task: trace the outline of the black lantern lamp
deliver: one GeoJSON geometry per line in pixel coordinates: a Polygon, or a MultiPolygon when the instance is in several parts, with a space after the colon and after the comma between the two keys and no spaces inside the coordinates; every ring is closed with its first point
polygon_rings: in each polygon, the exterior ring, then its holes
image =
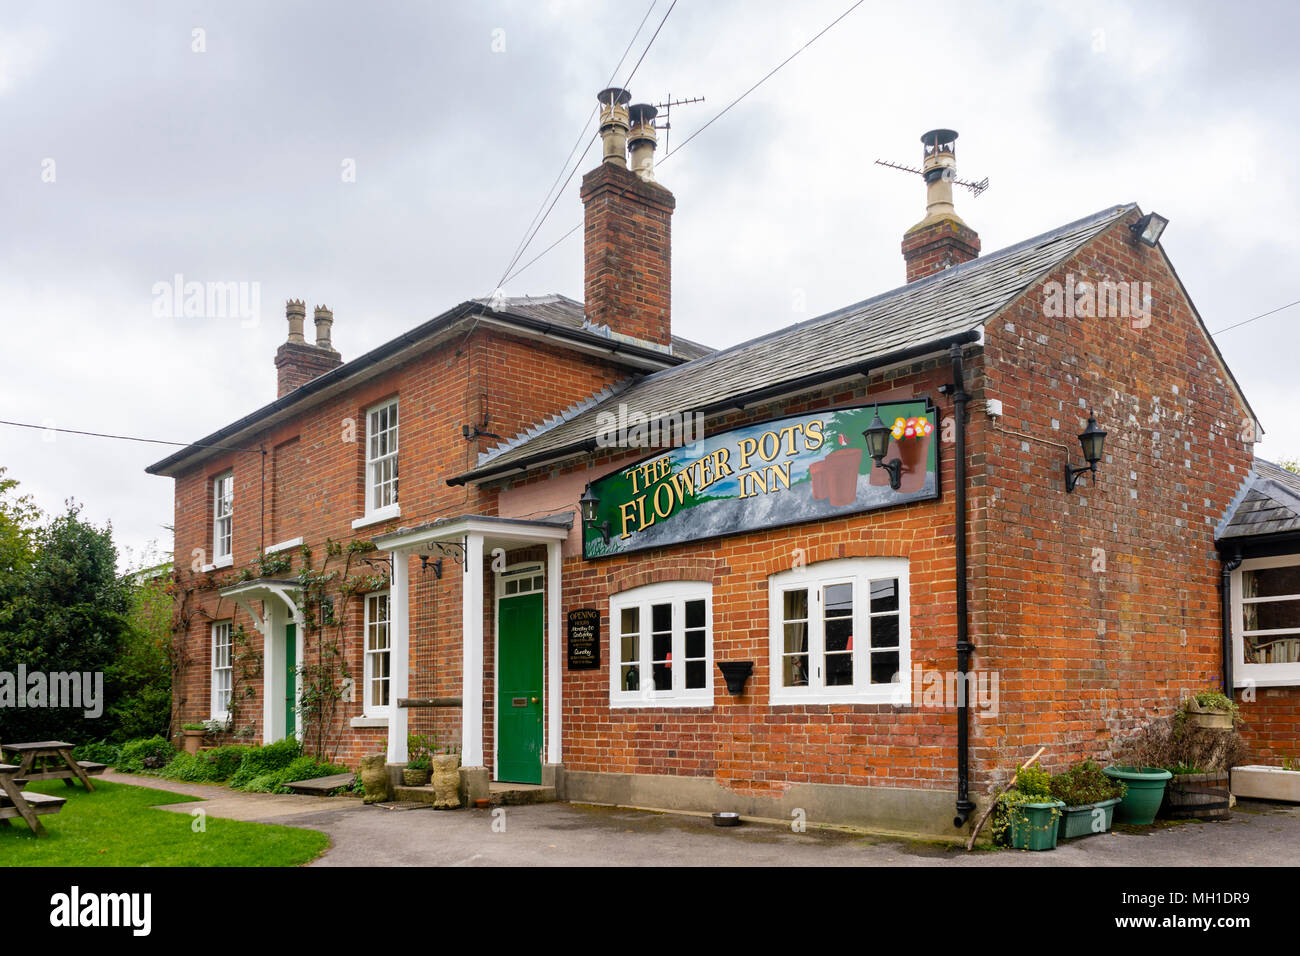
{"type": "Polygon", "coordinates": [[[883,459],[888,450],[892,433],[890,428],[881,420],[877,409],[871,425],[863,433],[868,453],[874,462],[875,466],[883,468],[888,472],[890,489],[896,490],[900,489],[902,462],[898,457],[886,463],[883,459]]]}
{"type": "Polygon", "coordinates": [[[1087,465],[1076,468],[1072,467],[1067,460],[1065,468],[1066,489],[1068,493],[1073,491],[1080,475],[1092,471],[1095,480],[1096,464],[1102,458],[1104,443],[1107,432],[1099,428],[1091,410],[1085,430],[1078,436],[1087,465]]]}
{"type": "Polygon", "coordinates": [[[594,528],[600,532],[605,544],[609,544],[611,527],[608,520],[597,524],[597,511],[599,503],[599,498],[593,491],[589,482],[579,502],[581,507],[584,526],[589,529],[594,528]]]}
{"type": "Polygon", "coordinates": [[[1129,227],[1140,242],[1150,247],[1156,246],[1169,221],[1156,213],[1152,212],[1145,215],[1129,227]]]}

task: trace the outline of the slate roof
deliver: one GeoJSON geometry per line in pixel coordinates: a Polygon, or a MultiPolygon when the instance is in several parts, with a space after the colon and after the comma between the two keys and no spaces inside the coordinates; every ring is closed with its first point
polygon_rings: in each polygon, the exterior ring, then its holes
{"type": "Polygon", "coordinates": [[[888,363],[897,353],[973,333],[1042,276],[1116,221],[1137,207],[1133,204],[1114,206],[1052,231],[836,311],[647,376],[573,414],[562,415],[522,436],[517,436],[481,454],[475,469],[449,480],[453,485],[526,469],[529,463],[563,457],[594,446],[601,411],[615,411],[620,403],[650,416],[721,408],[729,399],[843,369],[888,363]]]}
{"type": "Polygon", "coordinates": [[[1300,533],[1300,476],[1264,459],[1256,459],[1243,487],[1220,524],[1216,538],[1220,540],[1286,533],[1300,533]]]}

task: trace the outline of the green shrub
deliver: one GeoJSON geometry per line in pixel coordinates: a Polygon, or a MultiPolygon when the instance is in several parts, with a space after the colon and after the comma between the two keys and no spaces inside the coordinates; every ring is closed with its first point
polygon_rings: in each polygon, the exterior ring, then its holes
{"type": "Polygon", "coordinates": [[[301,755],[301,745],[295,738],[288,738],[262,747],[248,749],[238,767],[229,780],[229,786],[235,789],[247,790],[250,784],[259,777],[287,769],[290,764],[301,755]]]}
{"type": "Polygon", "coordinates": [[[276,792],[281,786],[280,775],[277,771],[256,776],[241,788],[246,792],[265,793],[276,792]]]}
{"type": "Polygon", "coordinates": [[[73,749],[74,759],[104,764],[108,766],[116,766],[121,758],[121,746],[105,741],[82,744],[73,749]]]}
{"type": "Polygon", "coordinates": [[[206,759],[206,755],[180,752],[166,766],[157,772],[158,775],[168,779],[198,783],[215,783],[220,779],[216,774],[216,767],[206,759]]]}
{"type": "Polygon", "coordinates": [[[256,748],[243,745],[228,745],[205,751],[201,756],[214,766],[215,780],[227,780],[236,773],[247,754],[256,748]]]}
{"type": "Polygon", "coordinates": [[[1051,796],[1050,776],[1046,770],[1037,766],[1029,766],[1018,771],[1015,789],[1025,796],[1040,796],[1046,798],[1051,796]]]}
{"type": "Polygon", "coordinates": [[[1062,801],[1069,807],[1076,807],[1100,802],[1125,795],[1125,785],[1106,776],[1101,767],[1094,761],[1083,761],[1050,778],[1050,796],[1062,801]]]}
{"type": "Polygon", "coordinates": [[[167,740],[160,736],[149,738],[133,740],[123,744],[117,768],[120,772],[137,773],[146,770],[158,770],[168,765],[176,755],[176,751],[167,740]]]}

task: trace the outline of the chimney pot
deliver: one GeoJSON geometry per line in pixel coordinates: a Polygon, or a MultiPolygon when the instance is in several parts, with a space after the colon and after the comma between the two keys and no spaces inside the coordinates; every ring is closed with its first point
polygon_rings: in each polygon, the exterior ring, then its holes
{"type": "Polygon", "coordinates": [[[956,179],[955,142],[958,132],[948,129],[935,129],[922,134],[923,154],[922,172],[927,191],[926,217],[904,233],[902,245],[907,281],[911,282],[978,257],[980,250],[979,236],[957,215],[953,202],[952,184],[956,179]]]}
{"type": "Polygon", "coordinates": [[[648,104],[637,104],[630,107],[629,111],[630,129],[628,135],[628,145],[630,152],[631,169],[645,182],[654,182],[654,154],[657,143],[657,132],[654,123],[657,112],[656,107],[648,104]]]}
{"type": "Polygon", "coordinates": [[[314,311],[314,321],[316,328],[316,347],[332,351],[331,332],[333,317],[332,311],[324,306],[317,306],[314,311]]]}
{"type": "Polygon", "coordinates": [[[286,317],[289,325],[288,342],[305,343],[305,338],[303,333],[305,316],[305,301],[289,299],[286,303],[286,317]]]}
{"type": "Polygon", "coordinates": [[[621,88],[608,88],[597,94],[600,105],[600,124],[599,131],[602,141],[603,155],[601,162],[627,168],[627,137],[630,125],[627,105],[631,98],[631,93],[621,88]]]}

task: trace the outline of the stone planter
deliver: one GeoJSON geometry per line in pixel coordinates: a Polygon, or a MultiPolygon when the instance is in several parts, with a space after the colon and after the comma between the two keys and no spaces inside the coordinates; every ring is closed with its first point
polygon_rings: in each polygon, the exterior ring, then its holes
{"type": "Polygon", "coordinates": [[[1243,765],[1231,769],[1231,793],[1237,797],[1293,802],[1300,803],[1300,771],[1288,771],[1279,767],[1260,765],[1243,765]]]}
{"type": "Polygon", "coordinates": [[[1234,724],[1233,717],[1228,710],[1209,707],[1203,707],[1194,700],[1189,700],[1185,707],[1187,722],[1190,726],[1209,729],[1226,730],[1231,730],[1234,724]]]}
{"type": "Polygon", "coordinates": [[[433,758],[432,782],[435,793],[435,808],[457,808],[461,805],[460,788],[460,758],[458,754],[438,755],[433,758]]]}
{"type": "Polygon", "coordinates": [[[376,754],[363,757],[360,763],[359,775],[365,791],[363,801],[367,804],[382,802],[388,799],[388,777],[386,769],[386,756],[382,754],[376,754]]]}
{"type": "Polygon", "coordinates": [[[192,755],[197,754],[204,739],[207,735],[207,730],[183,730],[183,747],[185,752],[192,755]]]}
{"type": "Polygon", "coordinates": [[[429,768],[413,768],[407,767],[402,770],[403,785],[410,787],[420,787],[425,786],[429,783],[431,772],[429,768]]]}
{"type": "Polygon", "coordinates": [[[1167,783],[1160,815],[1169,819],[1226,819],[1230,814],[1230,797],[1229,776],[1227,772],[1214,772],[1210,773],[1174,775],[1167,783]]]}

